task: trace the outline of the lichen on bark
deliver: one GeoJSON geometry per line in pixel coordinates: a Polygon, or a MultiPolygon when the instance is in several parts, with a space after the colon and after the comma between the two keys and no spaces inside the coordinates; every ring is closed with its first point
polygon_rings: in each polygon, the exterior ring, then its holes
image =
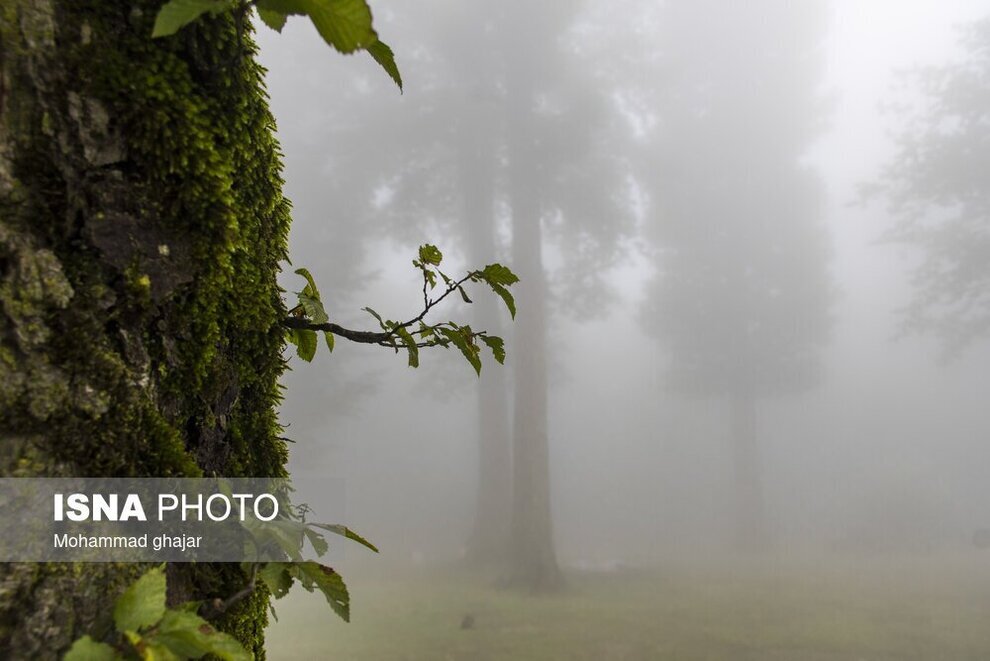
{"type": "MultiPolygon", "coordinates": [[[[286,452],[276,414],[283,361],[280,319],[286,314],[275,278],[286,250],[290,206],[282,196],[279,152],[250,33],[240,33],[230,17],[205,18],[168,39],[149,38],[158,2],[103,2],[96,0],[13,0],[0,7],[0,464],[4,475],[166,476],[170,475],[283,476],[286,452]]],[[[99,616],[139,568],[113,565],[8,565],[0,569],[0,656],[7,658],[56,658],[79,634],[110,635],[99,616]]],[[[171,570],[170,600],[224,596],[242,588],[244,577],[234,566],[171,570]]],[[[266,600],[262,591],[227,614],[219,624],[260,655],[266,600]]]]}

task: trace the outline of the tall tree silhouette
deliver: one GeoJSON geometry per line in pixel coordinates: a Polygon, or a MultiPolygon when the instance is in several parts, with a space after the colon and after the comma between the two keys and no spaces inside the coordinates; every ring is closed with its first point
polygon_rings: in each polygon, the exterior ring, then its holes
{"type": "MultiPolygon", "coordinates": [[[[328,92],[317,80],[309,84],[327,115],[282,131],[282,138],[290,153],[302,154],[297,169],[289,158],[289,171],[302,170],[302,188],[310,201],[306,209],[296,209],[296,217],[322,222],[323,208],[346,209],[333,217],[347,226],[327,229],[329,247],[335,231],[348,231],[363,247],[358,251],[352,245],[331,273],[345,287],[352,285],[364,252],[384,236],[414,245],[428,239],[443,243],[444,250],[481,264],[495,260],[506,248],[496,235],[496,213],[501,133],[501,97],[494,88],[499,74],[494,70],[496,49],[480,46],[492,40],[492,20],[478,21],[475,10],[464,4],[435,1],[427,12],[398,7],[390,17],[402,45],[407,90],[400,103],[394,103],[394,90],[368,85],[369,68],[343,67],[331,61],[322,64],[345,83],[328,92]],[[387,158],[383,158],[380,144],[387,144],[387,158]]],[[[479,469],[476,523],[468,544],[469,560],[486,564],[505,560],[508,547],[511,481],[508,385],[505,370],[485,370],[477,383],[479,469]]],[[[495,331],[503,323],[504,307],[483,297],[474,302],[475,325],[495,331]]],[[[311,77],[287,65],[274,77],[289,76],[293,89],[305,84],[311,77]]],[[[449,367],[458,392],[472,387],[461,364],[449,367]]],[[[324,248],[319,241],[309,241],[309,249],[318,254],[324,248]]],[[[296,47],[304,52],[312,46],[300,42],[296,47]]]]}
{"type": "MultiPolygon", "coordinates": [[[[619,254],[620,236],[629,229],[624,203],[627,170],[620,161],[622,125],[609,110],[609,93],[594,77],[592,64],[579,48],[562,37],[579,16],[580,2],[545,5],[502,4],[480,14],[462,4],[436,0],[427,11],[395,8],[395,23],[408,29],[412,43],[402,41],[403,30],[390,28],[394,44],[405,52],[406,92],[399,112],[385,108],[356,75],[333,108],[332,142],[341,162],[348,163],[324,189],[329,199],[347,198],[355,222],[389,227],[389,235],[415,241],[432,231],[477,262],[505,252],[523,280],[516,289],[519,310],[513,344],[514,380],[510,385],[494,369],[482,375],[479,385],[479,483],[477,520],[468,550],[474,558],[511,564],[510,580],[534,588],[555,586],[560,580],[552,543],[547,426],[546,375],[548,292],[568,302],[564,308],[583,316],[602,307],[604,286],[600,274],[619,254]],[[558,250],[562,256],[550,271],[543,266],[543,248],[558,250]],[[388,139],[388,159],[369,145],[388,139]]],[[[493,330],[501,312],[476,302],[478,322],[493,330]]]]}
{"type": "Polygon", "coordinates": [[[767,525],[762,503],[757,401],[767,396],[811,387],[818,377],[818,350],[826,340],[829,326],[828,242],[821,220],[819,177],[800,160],[822,126],[824,107],[816,89],[821,63],[824,9],[821,2],[795,4],[777,0],[762,0],[756,3],[682,2],[666,4],[660,15],[661,63],[657,123],[643,181],[653,199],[648,227],[657,247],[658,273],[650,286],[642,323],[669,350],[668,383],[677,391],[693,395],[724,398],[728,407],[735,479],[736,535],[739,548],[757,548],[767,542],[767,525]]]}
{"type": "Polygon", "coordinates": [[[947,354],[957,353],[990,333],[990,189],[985,181],[990,164],[990,18],[985,18],[963,29],[961,42],[966,58],[957,63],[914,71],[911,92],[921,91],[921,105],[911,109],[907,122],[897,138],[898,150],[878,181],[864,192],[885,196],[896,222],[886,237],[891,241],[918,249],[922,258],[913,278],[915,297],[902,312],[906,330],[935,333],[942,341],[947,354]]]}

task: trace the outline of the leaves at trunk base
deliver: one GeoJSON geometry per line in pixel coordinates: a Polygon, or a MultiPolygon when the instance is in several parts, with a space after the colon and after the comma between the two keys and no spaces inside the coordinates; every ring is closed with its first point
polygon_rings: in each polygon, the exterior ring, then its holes
{"type": "Polygon", "coordinates": [[[116,627],[121,632],[131,631],[135,632],[152,626],[159,622],[166,610],[166,578],[162,569],[156,567],[147,572],[125,590],[116,601],[113,616],[116,627]]]}
{"type": "Polygon", "coordinates": [[[112,647],[105,643],[94,641],[90,636],[86,635],[81,638],[76,640],[66,654],[63,661],[116,661],[124,658],[112,647]]]}
{"type": "Polygon", "coordinates": [[[199,659],[208,653],[227,661],[251,661],[254,657],[233,637],[216,629],[204,619],[195,613],[178,610],[168,610],[155,630],[146,636],[146,640],[164,648],[179,658],[199,659]]]}
{"type": "Polygon", "coordinates": [[[125,642],[118,648],[85,636],[75,641],[65,657],[68,661],[114,661],[127,658],[136,658],[157,660],[198,659],[210,654],[226,661],[250,661],[254,658],[235,638],[219,631],[195,612],[199,602],[184,605],[174,609],[166,609],[166,578],[162,567],[155,567],[146,572],[124,591],[115,602],[113,616],[115,626],[125,642]]]}

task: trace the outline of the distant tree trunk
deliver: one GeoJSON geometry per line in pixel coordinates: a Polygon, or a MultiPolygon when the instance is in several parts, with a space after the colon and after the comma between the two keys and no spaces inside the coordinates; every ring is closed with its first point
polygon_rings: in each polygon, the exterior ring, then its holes
{"type": "MultiPolygon", "coordinates": [[[[280,320],[285,314],[276,280],[279,261],[285,258],[289,206],[281,196],[278,153],[250,34],[239,34],[230,16],[201,20],[169,39],[151,40],[152,23],[161,1],[4,0],[0,13],[0,470],[4,476],[284,476],[285,451],[275,413],[282,362],[280,320]]],[[[0,566],[0,658],[57,659],[81,635],[110,636],[112,602],[142,567],[122,564],[11,564],[0,566]]],[[[238,565],[169,565],[169,601],[230,597],[247,583],[238,565]]],[[[216,622],[262,659],[267,595],[262,587],[216,622]]]]}
{"type": "Polygon", "coordinates": [[[739,552],[753,552],[764,550],[768,543],[767,524],[763,499],[761,462],[757,435],[756,402],[753,392],[744,387],[732,396],[731,407],[731,437],[734,478],[734,544],[739,552]]]}
{"type": "Polygon", "coordinates": [[[520,278],[518,290],[518,311],[514,333],[513,474],[512,547],[509,583],[535,590],[555,590],[562,582],[554,548],[551,512],[548,435],[546,340],[546,281],[542,259],[542,239],[538,144],[532,132],[534,96],[527,63],[514,56],[509,67],[508,103],[509,189],[512,223],[513,266],[520,278]]]}
{"type": "MultiPolygon", "coordinates": [[[[506,560],[509,543],[512,488],[512,475],[509,424],[509,411],[506,380],[501,370],[487,370],[481,375],[478,387],[478,440],[479,444],[478,485],[475,522],[468,548],[468,561],[484,565],[501,564],[506,560]]],[[[479,311],[477,318],[478,327],[497,332],[498,326],[497,318],[490,312],[479,311]]]]}
{"type": "MultiPolygon", "coordinates": [[[[514,265],[520,276],[519,311],[515,332],[513,448],[513,482],[512,545],[510,583],[536,590],[551,590],[559,587],[561,580],[554,549],[551,515],[547,407],[545,278],[541,258],[541,235],[538,209],[525,200],[513,199],[513,225],[514,265]]],[[[519,197],[533,197],[531,193],[519,197]]]]}
{"type": "MultiPolygon", "coordinates": [[[[480,565],[502,564],[506,560],[509,543],[512,483],[507,385],[503,369],[482,371],[477,390],[478,424],[478,480],[475,521],[468,543],[468,562],[480,565]]],[[[460,155],[461,190],[464,197],[464,220],[468,232],[470,263],[478,265],[493,262],[496,255],[494,217],[494,165],[495,151],[490,137],[483,134],[473,125],[461,136],[460,155]]],[[[501,311],[493,297],[481,297],[474,302],[476,328],[486,329],[495,334],[499,334],[501,311]]]]}

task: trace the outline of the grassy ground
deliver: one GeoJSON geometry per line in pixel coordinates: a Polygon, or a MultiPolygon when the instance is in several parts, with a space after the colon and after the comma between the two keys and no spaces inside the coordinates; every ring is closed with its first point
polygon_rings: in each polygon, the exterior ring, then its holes
{"type": "Polygon", "coordinates": [[[269,659],[344,659],[394,661],[497,660],[744,659],[794,660],[953,659],[990,659],[990,554],[962,560],[847,561],[842,565],[764,563],[730,571],[723,566],[687,569],[627,570],[605,574],[570,573],[566,592],[550,596],[532,596],[494,589],[488,579],[456,571],[431,571],[415,574],[348,577],[353,601],[353,623],[346,624],[334,618],[320,597],[300,591],[278,603],[279,622],[269,630],[269,659]],[[470,629],[460,627],[467,614],[474,619],[470,629]]]}

